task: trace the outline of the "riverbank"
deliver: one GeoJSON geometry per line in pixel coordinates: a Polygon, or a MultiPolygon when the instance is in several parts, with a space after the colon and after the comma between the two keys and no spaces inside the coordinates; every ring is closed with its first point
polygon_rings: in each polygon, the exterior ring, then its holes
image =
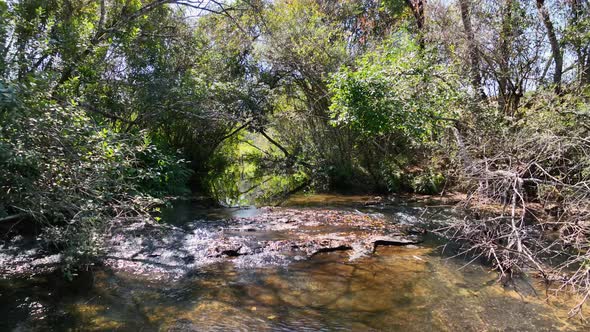
{"type": "MultiPolygon", "coordinates": [[[[297,249],[309,247],[303,256],[312,256],[317,250],[329,250],[340,247],[355,251],[366,248],[379,241],[384,242],[391,232],[410,243],[418,242],[417,234],[448,226],[451,220],[458,220],[464,214],[499,213],[501,206],[473,205],[465,210],[467,195],[459,193],[440,195],[403,194],[386,196],[366,195],[345,195],[324,193],[309,195],[302,194],[294,195],[275,208],[236,207],[226,208],[220,206],[210,199],[199,197],[184,198],[173,202],[173,208],[165,208],[162,213],[163,223],[140,221],[133,223],[114,222],[106,233],[99,235],[104,238],[99,259],[91,264],[105,265],[130,272],[135,269],[138,274],[153,273],[158,276],[168,274],[167,270],[173,271],[172,275],[179,275],[197,267],[217,262],[222,258],[253,255],[268,250],[278,253],[278,247],[297,249]],[[414,213],[410,220],[401,219],[389,224],[387,229],[383,228],[384,222],[381,210],[396,207],[411,207],[419,206],[420,213],[414,213]],[[255,250],[247,246],[244,239],[262,232],[274,232],[282,243],[270,243],[268,238],[263,239],[264,245],[254,245],[255,250]],[[436,223],[432,223],[432,217],[444,210],[447,219],[438,217],[436,223]],[[321,244],[321,237],[331,237],[337,240],[321,244]],[[358,209],[365,209],[374,212],[362,213],[358,209]],[[310,209],[310,211],[294,210],[289,208],[310,209]],[[382,229],[375,229],[375,223],[381,225],[382,229]],[[355,223],[353,228],[347,228],[351,222],[355,223]],[[192,251],[198,252],[198,260],[192,251]]],[[[1,278],[24,277],[54,272],[62,267],[62,255],[54,248],[48,248],[29,228],[20,232],[18,227],[14,227],[3,234],[0,250],[0,274],[1,278]]]]}

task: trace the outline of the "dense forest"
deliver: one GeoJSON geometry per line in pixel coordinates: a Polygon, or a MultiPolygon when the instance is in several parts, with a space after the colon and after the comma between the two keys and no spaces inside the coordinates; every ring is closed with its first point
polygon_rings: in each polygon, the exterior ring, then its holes
{"type": "Polygon", "coordinates": [[[444,229],[474,253],[488,258],[503,277],[530,270],[588,297],[590,293],[590,5],[587,0],[364,0],[360,1],[288,0],[5,0],[0,2],[0,223],[28,222],[37,226],[44,244],[62,251],[67,272],[86,263],[100,252],[102,236],[113,222],[146,219],[157,221],[161,206],[175,196],[205,195],[227,205],[276,203],[299,191],[432,194],[465,193],[464,205],[479,212],[444,229]]]}

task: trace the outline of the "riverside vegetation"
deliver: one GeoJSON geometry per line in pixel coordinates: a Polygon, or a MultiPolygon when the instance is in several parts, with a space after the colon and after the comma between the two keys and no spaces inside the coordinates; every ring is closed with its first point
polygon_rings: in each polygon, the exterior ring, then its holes
{"type": "Polygon", "coordinates": [[[464,192],[463,206],[471,213],[464,219],[454,219],[437,230],[462,244],[465,252],[488,260],[504,282],[521,273],[534,273],[564,290],[579,294],[580,300],[571,313],[579,313],[590,294],[590,4],[587,0],[554,1],[488,0],[340,0],[217,1],[211,0],[0,0],[0,228],[9,233],[34,233],[46,251],[60,253],[60,265],[69,277],[100,258],[109,233],[116,225],[159,221],[159,210],[173,197],[199,193],[227,205],[282,203],[289,195],[303,191],[439,194],[464,192]]]}

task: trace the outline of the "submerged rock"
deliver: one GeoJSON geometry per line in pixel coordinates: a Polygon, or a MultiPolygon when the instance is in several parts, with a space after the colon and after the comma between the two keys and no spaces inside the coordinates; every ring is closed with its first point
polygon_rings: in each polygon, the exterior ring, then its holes
{"type": "Polygon", "coordinates": [[[12,238],[0,242],[0,279],[4,279],[16,276],[32,276],[38,274],[44,274],[52,272],[59,268],[62,258],[60,254],[50,252],[41,247],[38,242],[34,237],[25,237],[17,235],[12,238]]]}
{"type": "Polygon", "coordinates": [[[166,277],[179,277],[190,271],[200,267],[229,260],[239,267],[258,267],[268,265],[283,265],[293,261],[309,258],[320,253],[343,250],[349,251],[350,260],[372,254],[379,245],[403,245],[419,243],[420,239],[417,235],[410,233],[408,228],[386,221],[382,216],[353,212],[330,210],[265,208],[260,215],[244,218],[236,218],[215,224],[204,222],[193,222],[184,229],[170,226],[155,228],[146,224],[134,224],[116,230],[108,244],[104,263],[116,270],[149,276],[166,277]]]}
{"type": "MultiPolygon", "coordinates": [[[[318,254],[333,251],[347,251],[351,260],[372,254],[379,245],[405,245],[419,242],[420,238],[411,226],[392,223],[379,214],[367,214],[355,211],[312,209],[262,208],[259,215],[218,221],[196,220],[179,227],[165,224],[160,225],[144,222],[114,225],[105,237],[100,262],[115,271],[153,279],[179,278],[204,266],[228,261],[241,268],[259,267],[269,265],[285,265],[291,262],[310,258],[318,254]]],[[[42,273],[60,267],[61,255],[46,253],[38,244],[15,237],[0,247],[0,276],[6,277],[42,273]]]]}

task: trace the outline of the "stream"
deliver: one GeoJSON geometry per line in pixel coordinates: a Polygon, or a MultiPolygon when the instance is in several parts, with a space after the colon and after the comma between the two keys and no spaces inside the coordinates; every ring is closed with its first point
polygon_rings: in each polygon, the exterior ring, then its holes
{"type": "Polygon", "coordinates": [[[401,200],[385,203],[366,204],[372,198],[362,196],[315,195],[294,197],[278,209],[242,208],[204,208],[192,202],[179,202],[164,212],[163,218],[174,230],[153,239],[166,244],[149,251],[132,247],[146,245],[126,238],[114,244],[112,262],[82,273],[70,282],[57,272],[26,277],[0,277],[0,331],[574,331],[587,329],[579,319],[568,317],[568,310],[576,303],[564,296],[551,296],[538,281],[520,279],[508,288],[497,283],[497,275],[479,260],[467,265],[471,257],[453,257],[457,249],[430,233],[414,235],[415,227],[433,228],[447,219],[460,217],[450,206],[427,207],[425,203],[412,203],[401,200]],[[328,212],[342,219],[326,233],[313,219],[328,212]],[[276,224],[270,218],[280,214],[307,218],[305,224],[291,226],[291,219],[276,224]],[[236,247],[220,250],[210,244],[222,238],[236,247]],[[362,228],[354,223],[357,217],[366,219],[377,226],[362,228]],[[307,242],[288,242],[295,236],[313,238],[313,247],[307,242]],[[348,244],[350,234],[366,237],[364,242],[348,244]],[[171,242],[167,240],[177,233],[184,234],[180,242],[171,242]],[[218,255],[203,255],[207,251],[217,250],[218,255]],[[295,251],[285,253],[278,244],[295,251]],[[278,228],[265,227],[270,223],[278,228]]]}

